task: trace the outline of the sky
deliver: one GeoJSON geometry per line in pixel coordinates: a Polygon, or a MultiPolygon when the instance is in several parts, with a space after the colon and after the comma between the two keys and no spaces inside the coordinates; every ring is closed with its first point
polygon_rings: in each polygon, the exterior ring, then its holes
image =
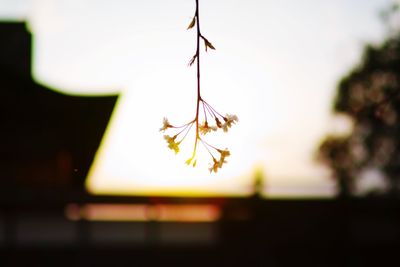
{"type": "Polygon", "coordinates": [[[202,54],[202,97],[221,113],[237,114],[239,121],[227,134],[219,134],[209,139],[214,144],[231,151],[228,164],[216,174],[207,172],[210,160],[204,151],[200,152],[198,166],[194,169],[183,164],[190,155],[192,142],[188,141],[177,156],[168,149],[162,134],[158,130],[162,125],[162,118],[167,116],[171,123],[182,124],[194,118],[196,98],[196,68],[188,68],[187,64],[195,51],[195,31],[186,29],[195,11],[195,0],[145,1],[115,0],[0,0],[0,19],[5,20],[27,21],[27,26],[34,35],[33,75],[37,81],[63,94],[76,95],[103,95],[120,94],[119,99],[87,180],[87,189],[94,194],[152,194],[192,196],[199,195],[245,195],[250,194],[256,173],[263,173],[266,197],[294,196],[330,196],[336,191],[328,169],[315,162],[314,155],[319,142],[329,131],[344,132],[351,130],[351,123],[344,118],[338,119],[331,114],[331,106],[338,80],[359,62],[365,43],[380,43],[386,32],[378,13],[393,0],[341,0],[331,1],[309,0],[300,1],[242,0],[200,0],[201,24],[202,32],[217,49],[202,54]]]}

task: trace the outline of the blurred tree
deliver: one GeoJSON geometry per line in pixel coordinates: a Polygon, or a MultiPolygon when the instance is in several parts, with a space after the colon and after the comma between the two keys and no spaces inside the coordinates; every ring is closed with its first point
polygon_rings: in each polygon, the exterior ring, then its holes
{"type": "MultiPolygon", "coordinates": [[[[380,186],[369,187],[367,193],[372,194],[400,196],[400,31],[398,27],[388,27],[389,31],[387,39],[378,47],[368,45],[365,49],[361,63],[339,82],[335,101],[333,107],[334,111],[339,114],[344,114],[350,117],[353,123],[352,133],[344,136],[334,135],[327,136],[319,146],[317,158],[331,169],[334,177],[337,181],[340,196],[346,196],[358,194],[363,188],[363,180],[372,176],[381,181],[380,186]]],[[[398,21],[398,5],[393,5],[391,8],[382,13],[385,21],[389,24],[398,21]]]]}

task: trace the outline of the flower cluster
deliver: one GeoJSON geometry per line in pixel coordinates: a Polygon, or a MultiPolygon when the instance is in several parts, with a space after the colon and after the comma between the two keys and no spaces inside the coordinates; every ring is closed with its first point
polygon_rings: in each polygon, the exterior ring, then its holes
{"type": "Polygon", "coordinates": [[[197,145],[200,142],[205,148],[211,156],[212,160],[212,164],[208,171],[217,173],[218,169],[222,168],[223,164],[227,162],[225,158],[231,155],[228,149],[223,150],[207,143],[202,136],[220,130],[227,133],[230,127],[238,121],[238,117],[235,115],[226,114],[225,116],[217,111],[200,96],[200,41],[204,42],[205,50],[210,49],[215,50],[215,48],[207,38],[202,35],[200,31],[199,10],[199,0],[196,0],[196,12],[187,29],[191,29],[197,26],[197,47],[195,55],[191,59],[188,66],[192,66],[196,61],[197,65],[197,97],[196,114],[193,120],[181,126],[175,126],[170,123],[167,118],[163,118],[163,125],[159,130],[163,132],[168,131],[174,131],[174,135],[164,135],[164,139],[168,142],[168,147],[175,152],[175,154],[179,153],[179,146],[191,130],[193,125],[195,125],[195,141],[192,156],[185,163],[194,167],[195,167],[197,163],[196,155],[197,145]],[[199,121],[203,119],[201,124],[199,121]]]}
{"type": "Polygon", "coordinates": [[[196,138],[192,155],[186,162],[186,164],[195,167],[197,163],[196,154],[198,140],[202,144],[211,156],[213,162],[209,170],[211,172],[217,172],[219,168],[222,168],[223,164],[227,162],[226,158],[231,155],[229,149],[220,149],[206,142],[203,136],[211,132],[215,132],[221,130],[226,133],[230,127],[238,121],[238,116],[227,114],[224,116],[219,113],[206,102],[202,98],[201,100],[204,117],[204,122],[200,124],[199,122],[200,116],[196,116],[193,120],[181,126],[174,126],[169,122],[167,118],[163,118],[163,125],[159,130],[163,132],[168,131],[173,131],[175,135],[164,135],[164,139],[168,142],[168,147],[177,154],[180,151],[179,146],[183,141],[192,128],[195,124],[196,138]],[[216,124],[209,124],[211,120],[216,124]]]}

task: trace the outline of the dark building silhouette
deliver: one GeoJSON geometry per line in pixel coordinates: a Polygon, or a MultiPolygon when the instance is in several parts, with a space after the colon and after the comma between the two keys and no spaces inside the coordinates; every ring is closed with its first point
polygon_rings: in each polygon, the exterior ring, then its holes
{"type": "Polygon", "coordinates": [[[31,76],[31,35],[27,30],[24,23],[0,23],[0,87],[1,97],[0,111],[1,117],[0,148],[0,195],[14,194],[47,193],[55,194],[66,191],[82,191],[85,178],[108,122],[116,100],[118,96],[100,97],[80,97],[64,95],[57,93],[34,81],[31,76]]]}

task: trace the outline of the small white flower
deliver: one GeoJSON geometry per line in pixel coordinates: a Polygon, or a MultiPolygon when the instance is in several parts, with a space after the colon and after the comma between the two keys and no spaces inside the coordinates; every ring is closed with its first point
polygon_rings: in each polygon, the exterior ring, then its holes
{"type": "Polygon", "coordinates": [[[216,131],[218,128],[215,126],[209,126],[207,121],[205,122],[201,125],[199,125],[199,129],[200,133],[204,135],[212,131],[216,131]]]}
{"type": "Polygon", "coordinates": [[[223,163],[227,163],[227,161],[225,161],[225,158],[229,156],[230,156],[230,154],[229,150],[225,149],[226,150],[222,150],[218,149],[217,151],[220,153],[219,168],[222,168],[223,163]]]}
{"type": "Polygon", "coordinates": [[[168,148],[169,148],[175,152],[176,155],[179,151],[179,146],[180,142],[175,142],[175,140],[176,136],[172,137],[168,136],[169,135],[164,135],[164,139],[166,140],[168,144],[168,148]]]}
{"type": "Polygon", "coordinates": [[[225,122],[221,127],[225,133],[226,132],[229,130],[227,129],[233,126],[231,125],[236,123],[234,122],[238,122],[238,117],[236,115],[232,115],[228,114],[223,118],[225,122]]]}
{"type": "Polygon", "coordinates": [[[209,169],[210,173],[214,171],[216,174],[218,170],[219,167],[220,169],[220,165],[219,161],[217,161],[214,157],[213,159],[213,164],[209,169]]]}
{"type": "Polygon", "coordinates": [[[173,126],[171,125],[170,124],[167,118],[165,116],[163,119],[163,127],[159,129],[161,130],[158,131],[164,131],[173,126]]]}

